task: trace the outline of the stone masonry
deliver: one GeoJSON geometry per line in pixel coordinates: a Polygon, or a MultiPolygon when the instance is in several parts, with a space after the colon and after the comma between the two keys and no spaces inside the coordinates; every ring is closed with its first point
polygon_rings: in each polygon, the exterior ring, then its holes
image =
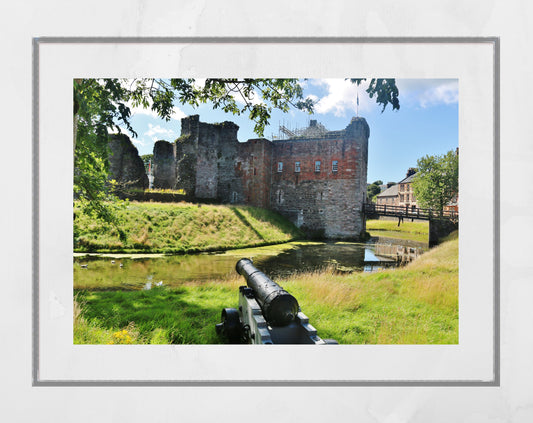
{"type": "Polygon", "coordinates": [[[213,200],[225,203],[248,204],[274,210],[285,216],[309,235],[332,239],[357,239],[365,230],[365,221],[361,211],[366,194],[366,185],[369,127],[364,118],[353,118],[344,130],[317,133],[310,130],[305,136],[282,140],[252,139],[242,143],[237,140],[238,126],[231,122],[212,124],[200,122],[198,114],[182,119],[182,135],[173,143],[158,141],[154,147],[154,187],[182,189],[193,198],[213,200]]]}

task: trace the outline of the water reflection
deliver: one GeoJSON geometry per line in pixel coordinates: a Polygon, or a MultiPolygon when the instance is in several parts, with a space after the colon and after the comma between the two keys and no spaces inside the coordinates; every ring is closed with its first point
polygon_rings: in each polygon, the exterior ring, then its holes
{"type": "Polygon", "coordinates": [[[151,289],[155,286],[178,286],[191,281],[211,281],[237,275],[234,264],[241,258],[246,257],[254,259],[255,265],[274,280],[287,277],[294,273],[312,271],[329,268],[341,273],[359,271],[374,271],[397,264],[395,258],[378,255],[379,245],[388,242],[382,239],[374,239],[368,244],[342,242],[320,243],[308,242],[290,243],[281,245],[216,253],[191,255],[159,256],[133,255],[116,257],[84,256],[74,258],[74,289],[151,289]]]}

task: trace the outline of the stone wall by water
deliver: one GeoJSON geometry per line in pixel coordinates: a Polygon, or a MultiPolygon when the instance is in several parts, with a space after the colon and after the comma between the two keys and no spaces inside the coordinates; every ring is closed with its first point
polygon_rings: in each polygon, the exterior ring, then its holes
{"type": "Polygon", "coordinates": [[[438,244],[440,238],[443,238],[455,231],[459,229],[458,222],[453,222],[449,220],[445,219],[434,219],[429,221],[429,245],[434,246],[438,244]]]}
{"type": "Polygon", "coordinates": [[[287,217],[309,234],[329,238],[357,238],[365,229],[365,220],[361,213],[363,203],[366,197],[366,185],[369,127],[363,118],[354,118],[345,130],[328,132],[324,137],[313,139],[292,139],[274,142],[274,146],[271,197],[271,207],[287,217]]]}

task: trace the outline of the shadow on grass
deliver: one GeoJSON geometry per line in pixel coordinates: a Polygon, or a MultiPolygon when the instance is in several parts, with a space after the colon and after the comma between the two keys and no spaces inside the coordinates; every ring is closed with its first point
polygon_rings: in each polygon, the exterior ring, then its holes
{"type": "Polygon", "coordinates": [[[167,336],[167,341],[171,344],[218,344],[222,342],[215,333],[215,324],[219,323],[222,308],[234,306],[237,301],[237,294],[229,292],[221,296],[218,288],[215,292],[200,289],[190,290],[183,288],[175,289],[155,288],[150,290],[115,291],[109,290],[82,290],[75,292],[76,299],[82,305],[83,316],[87,321],[92,322],[101,328],[111,330],[118,330],[127,326],[133,321],[141,337],[147,344],[155,331],[165,330],[167,336]]]}
{"type": "Polygon", "coordinates": [[[247,219],[241,212],[241,211],[234,207],[232,209],[237,218],[239,218],[245,226],[249,228],[255,233],[258,238],[264,241],[266,241],[265,240],[264,236],[253,227],[247,219]]]}

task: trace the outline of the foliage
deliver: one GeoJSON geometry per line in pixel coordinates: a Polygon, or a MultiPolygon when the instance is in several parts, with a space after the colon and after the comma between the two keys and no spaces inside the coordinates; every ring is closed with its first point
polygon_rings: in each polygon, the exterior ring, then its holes
{"type": "Polygon", "coordinates": [[[413,179],[412,185],[418,204],[423,208],[430,208],[442,214],[444,208],[458,191],[458,156],[455,151],[450,151],[443,155],[425,156],[417,160],[417,165],[418,171],[413,179]]]}
{"type": "Polygon", "coordinates": [[[121,130],[117,122],[122,122],[130,131],[134,132],[129,122],[130,111],[125,104],[128,98],[127,92],[117,80],[105,80],[86,79],[82,80],[74,80],[74,125],[75,129],[74,140],[74,197],[79,200],[86,213],[93,213],[96,218],[102,218],[108,221],[112,221],[113,217],[112,209],[103,201],[114,198],[109,194],[107,179],[109,165],[108,158],[109,151],[108,142],[108,130],[114,129],[121,130]]]}
{"type": "MultiPolygon", "coordinates": [[[[388,104],[390,104],[393,110],[400,110],[399,97],[399,91],[396,85],[395,79],[372,78],[366,91],[371,99],[376,95],[376,102],[382,106],[382,113],[388,104]]],[[[351,82],[359,86],[365,79],[350,79],[351,82]]]]}
{"type": "Polygon", "coordinates": [[[384,184],[381,180],[377,180],[367,186],[367,193],[368,199],[372,202],[376,201],[375,200],[376,195],[378,195],[381,191],[380,185],[384,184]]]}
{"type": "Polygon", "coordinates": [[[148,173],[148,170],[150,161],[153,161],[153,154],[144,154],[146,155],[141,155],[141,159],[143,160],[143,163],[145,167],[146,172],[148,173]]]}

